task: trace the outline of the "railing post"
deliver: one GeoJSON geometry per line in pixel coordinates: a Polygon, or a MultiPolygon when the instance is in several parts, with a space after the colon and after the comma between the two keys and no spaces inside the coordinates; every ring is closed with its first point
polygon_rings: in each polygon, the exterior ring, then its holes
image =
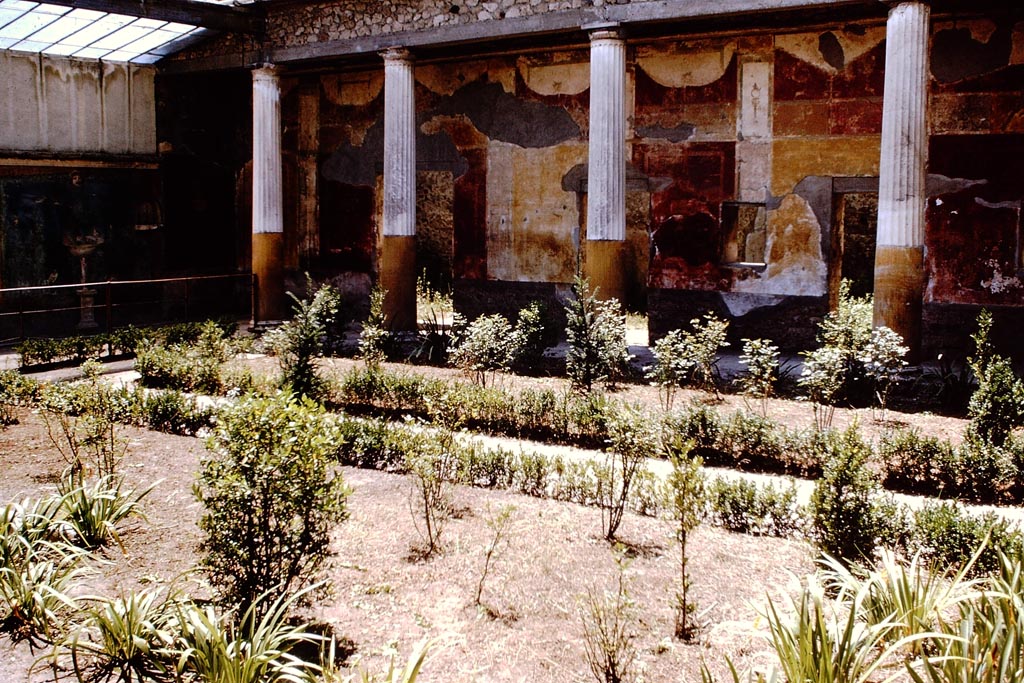
{"type": "Polygon", "coordinates": [[[191,278],[186,278],[185,281],[185,322],[190,322],[190,290],[191,278]]]}

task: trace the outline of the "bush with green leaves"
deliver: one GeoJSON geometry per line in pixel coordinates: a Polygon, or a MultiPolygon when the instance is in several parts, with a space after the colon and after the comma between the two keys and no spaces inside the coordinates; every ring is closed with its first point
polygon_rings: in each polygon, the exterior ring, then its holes
{"type": "Polygon", "coordinates": [[[767,483],[760,485],[745,479],[727,479],[719,477],[708,486],[709,505],[713,520],[720,526],[732,532],[764,536],[787,537],[801,532],[806,527],[806,518],[798,502],[795,481],[788,487],[767,483]]]}
{"type": "Polygon", "coordinates": [[[519,311],[513,333],[514,337],[511,362],[512,367],[518,370],[535,371],[537,365],[542,361],[544,352],[547,346],[546,342],[548,331],[545,322],[545,312],[544,307],[539,301],[534,301],[519,311]]]}
{"type": "Polygon", "coordinates": [[[212,456],[203,460],[194,493],[205,509],[201,519],[203,563],[224,601],[247,611],[265,592],[272,598],[290,593],[296,586],[308,583],[319,573],[329,556],[330,530],[346,518],[347,487],[330,463],[341,442],[336,420],[308,398],[281,393],[269,398],[244,397],[235,405],[223,409],[207,444],[212,456]]]}
{"type": "Polygon", "coordinates": [[[742,392],[746,395],[756,399],[760,405],[762,416],[767,417],[767,401],[775,394],[775,386],[779,377],[779,348],[766,339],[743,339],[743,352],[739,357],[739,361],[747,367],[747,373],[739,378],[738,382],[742,392]]]}
{"type": "Polygon", "coordinates": [[[315,359],[323,355],[330,342],[330,335],[339,312],[341,301],[340,293],[331,285],[323,285],[308,299],[300,299],[289,293],[294,302],[292,319],[266,334],[265,342],[278,358],[282,372],[281,385],[295,394],[319,398],[324,392],[324,380],[317,374],[315,359]]]}
{"type": "Polygon", "coordinates": [[[486,387],[488,376],[500,371],[508,370],[513,360],[515,339],[512,326],[502,314],[479,316],[468,325],[461,338],[450,354],[450,363],[471,374],[477,384],[486,387]]]}
{"type": "Polygon", "coordinates": [[[624,409],[613,416],[609,424],[609,444],[604,465],[597,470],[597,499],[602,512],[602,534],[609,541],[613,540],[622,521],[631,493],[631,487],[639,472],[645,469],[647,460],[658,456],[658,445],[653,436],[657,432],[650,420],[635,410],[624,409]]]}
{"type": "Polygon", "coordinates": [[[999,553],[1018,557],[1024,549],[1024,538],[1016,527],[1006,520],[992,512],[974,514],[967,512],[961,504],[948,501],[927,501],[913,512],[909,543],[911,551],[921,554],[940,566],[957,568],[963,566],[985,544],[972,568],[972,574],[988,574],[999,568],[999,553]]]}
{"type": "Polygon", "coordinates": [[[878,445],[878,458],[884,470],[883,484],[887,489],[913,493],[927,493],[935,495],[955,494],[958,489],[958,471],[959,455],[950,443],[931,436],[922,435],[917,429],[898,429],[883,433],[878,445]]]}
{"type": "Polygon", "coordinates": [[[691,331],[673,330],[655,342],[653,352],[655,362],[646,375],[660,387],[663,407],[671,410],[675,389],[691,384],[703,391],[712,391],[717,398],[719,375],[717,365],[718,355],[722,348],[727,347],[726,334],[729,323],[711,314],[706,314],[701,318],[690,320],[691,331]]]}
{"type": "Polygon", "coordinates": [[[619,302],[615,299],[599,300],[590,289],[588,280],[577,277],[573,286],[573,296],[565,307],[567,323],[566,332],[568,347],[566,355],[566,373],[574,390],[589,391],[598,383],[613,384],[627,372],[630,356],[626,342],[625,318],[619,302]]]}
{"type": "Polygon", "coordinates": [[[195,436],[203,430],[212,427],[214,410],[200,407],[194,398],[173,390],[163,391],[153,391],[143,396],[141,412],[146,426],[157,431],[186,436],[195,436]]]}
{"type": "Polygon", "coordinates": [[[810,503],[813,539],[821,551],[845,562],[856,562],[872,556],[878,537],[878,521],[875,500],[880,489],[876,476],[869,465],[872,454],[870,446],[861,439],[856,427],[851,427],[842,433],[832,434],[827,443],[822,475],[815,484],[810,503]]]}
{"type": "Polygon", "coordinates": [[[443,532],[454,511],[453,486],[459,479],[459,459],[451,429],[443,429],[440,434],[411,439],[410,443],[414,445],[406,451],[405,468],[409,472],[412,486],[410,506],[414,522],[424,541],[422,551],[425,556],[433,555],[441,550],[443,532]]]}
{"type": "Polygon", "coordinates": [[[899,334],[887,327],[883,326],[872,329],[869,340],[858,357],[863,366],[866,377],[873,382],[875,398],[883,413],[887,409],[889,395],[893,387],[899,382],[901,370],[907,365],[905,358],[909,350],[903,343],[903,339],[899,334]]]}
{"type": "Polygon", "coordinates": [[[372,368],[377,367],[387,359],[393,343],[393,336],[386,324],[384,310],[384,305],[386,290],[376,286],[370,291],[369,304],[369,314],[363,325],[360,335],[359,344],[359,352],[367,366],[372,368]]]}
{"type": "Polygon", "coordinates": [[[803,371],[797,383],[808,392],[808,397],[813,403],[815,427],[820,431],[828,430],[831,426],[836,406],[844,392],[847,369],[847,354],[841,349],[831,346],[823,346],[806,354],[803,371]]]}

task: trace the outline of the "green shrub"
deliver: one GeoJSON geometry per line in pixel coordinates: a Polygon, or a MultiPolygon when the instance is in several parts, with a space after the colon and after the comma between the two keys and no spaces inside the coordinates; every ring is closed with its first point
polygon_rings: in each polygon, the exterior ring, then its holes
{"type": "Polygon", "coordinates": [[[894,385],[899,382],[900,372],[907,364],[904,359],[910,349],[902,344],[903,340],[900,335],[887,327],[883,326],[872,329],[869,340],[858,357],[863,366],[866,377],[873,382],[875,398],[883,413],[887,409],[889,395],[894,385]]]}
{"type": "Polygon", "coordinates": [[[975,515],[969,514],[958,503],[926,501],[922,507],[914,511],[910,537],[911,551],[920,553],[940,566],[959,567],[970,559],[983,543],[987,544],[973,567],[973,572],[977,574],[988,574],[999,568],[999,553],[1018,557],[1024,548],[1024,540],[1018,530],[1004,519],[991,512],[975,515]]]}
{"type": "Polygon", "coordinates": [[[729,323],[708,313],[702,318],[696,318],[690,321],[691,331],[673,330],[655,342],[653,353],[656,363],[648,370],[647,377],[655,382],[661,390],[662,402],[666,410],[671,409],[674,393],[677,388],[692,384],[702,391],[712,390],[717,398],[719,376],[716,359],[720,350],[729,345],[725,338],[729,323]]]}
{"type": "Polygon", "coordinates": [[[368,367],[375,368],[387,359],[394,343],[391,331],[386,327],[384,311],[385,290],[376,285],[371,291],[369,301],[370,305],[368,318],[364,322],[360,335],[359,346],[359,352],[368,367]]]}
{"type": "Polygon", "coordinates": [[[760,404],[762,416],[767,417],[767,402],[774,394],[776,384],[779,378],[779,350],[777,346],[764,339],[744,339],[743,351],[738,360],[747,367],[747,373],[738,380],[740,387],[744,394],[757,399],[760,404]]]}
{"type": "Polygon", "coordinates": [[[756,414],[737,410],[722,423],[718,444],[731,460],[731,466],[741,469],[764,472],[793,472],[787,459],[784,438],[779,426],[773,421],[756,414]]]}
{"type": "Polygon", "coordinates": [[[446,525],[453,513],[453,486],[459,479],[460,460],[456,451],[453,432],[445,428],[440,434],[414,440],[415,447],[406,450],[405,468],[411,476],[412,492],[410,503],[413,519],[425,542],[423,550],[427,556],[441,550],[441,539],[446,525]]]}
{"type": "Polygon", "coordinates": [[[318,376],[315,365],[315,358],[322,356],[326,347],[330,344],[329,334],[338,315],[341,299],[339,292],[331,285],[323,285],[308,299],[301,300],[289,293],[294,301],[293,318],[267,334],[265,340],[278,358],[282,373],[281,385],[296,394],[318,398],[324,393],[324,381],[318,376]]]}
{"type": "Polygon", "coordinates": [[[1011,453],[1002,446],[998,446],[968,430],[965,439],[955,450],[956,460],[956,495],[966,500],[983,503],[995,503],[1009,496],[1013,485],[1017,479],[1016,464],[1011,453]]]}
{"type": "Polygon", "coordinates": [[[470,323],[459,341],[450,354],[450,363],[472,375],[476,383],[486,387],[488,375],[509,369],[513,359],[515,339],[512,326],[501,314],[494,314],[479,317],[470,323]]]}
{"type": "Polygon", "coordinates": [[[565,306],[567,322],[566,332],[568,347],[566,358],[566,372],[574,389],[580,391],[590,391],[596,383],[613,384],[626,373],[630,359],[625,334],[625,317],[622,313],[620,304],[616,299],[600,300],[591,292],[588,280],[577,277],[573,286],[573,297],[565,306]]]}
{"type": "Polygon", "coordinates": [[[797,500],[795,481],[788,487],[776,486],[771,483],[760,485],[744,479],[729,480],[717,477],[709,487],[710,508],[716,523],[729,531],[760,536],[773,536],[784,537],[793,535],[802,531],[806,523],[802,510],[797,500]]]}
{"type": "Polygon", "coordinates": [[[722,465],[731,464],[725,456],[720,443],[723,426],[719,415],[715,409],[703,404],[695,403],[684,411],[670,413],[664,419],[664,432],[672,438],[691,443],[694,455],[699,455],[708,465],[722,465]]]}
{"type": "Polygon", "coordinates": [[[158,431],[186,436],[195,436],[202,430],[211,427],[213,423],[213,410],[204,408],[200,408],[195,399],[173,390],[153,391],[145,396],[142,410],[146,426],[158,431]]]}
{"type": "Polygon", "coordinates": [[[1016,377],[1009,360],[1002,357],[995,357],[977,372],[978,386],[972,395],[968,404],[969,432],[994,446],[1002,446],[1012,430],[1024,424],[1024,383],[1016,377]]]}
{"type": "Polygon", "coordinates": [[[535,301],[519,311],[513,334],[511,366],[519,370],[536,371],[537,366],[543,359],[548,333],[545,323],[545,313],[543,305],[539,302],[535,301]]]}
{"type": "Polygon", "coordinates": [[[870,448],[860,437],[854,426],[839,434],[833,435],[828,444],[821,477],[815,484],[810,503],[813,538],[820,550],[844,562],[855,562],[871,556],[877,542],[878,524],[875,501],[879,486],[869,464],[872,453],[870,448]]]}
{"type": "Polygon", "coordinates": [[[808,392],[808,397],[813,403],[815,426],[820,432],[831,428],[836,405],[843,394],[847,369],[847,354],[840,348],[829,346],[823,346],[805,355],[804,369],[797,383],[808,392]]]}
{"type": "Polygon", "coordinates": [[[899,491],[940,495],[958,490],[958,457],[950,443],[931,436],[922,436],[917,429],[900,429],[882,434],[878,449],[878,457],[885,473],[883,483],[886,488],[899,491]]]}
{"type": "Polygon", "coordinates": [[[283,393],[270,398],[245,397],[236,404],[223,410],[207,445],[213,455],[202,462],[195,493],[205,509],[199,524],[205,536],[200,548],[205,554],[202,562],[225,601],[242,606],[243,611],[257,604],[260,595],[281,596],[312,580],[329,556],[330,529],[345,518],[347,490],[339,474],[332,471],[329,458],[339,449],[340,435],[332,417],[310,400],[283,393]]]}
{"type": "Polygon", "coordinates": [[[140,375],[141,385],[151,388],[163,388],[217,395],[221,389],[220,374],[221,354],[210,355],[206,354],[207,348],[200,350],[196,347],[188,347],[179,345],[169,346],[162,346],[151,343],[145,343],[138,348],[134,368],[140,375]]]}

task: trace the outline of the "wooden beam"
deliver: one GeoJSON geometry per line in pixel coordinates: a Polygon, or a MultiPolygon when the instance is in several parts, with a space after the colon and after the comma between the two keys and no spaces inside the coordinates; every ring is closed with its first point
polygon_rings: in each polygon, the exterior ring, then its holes
{"type": "Polygon", "coordinates": [[[49,4],[111,13],[187,24],[230,32],[249,34],[263,34],[264,22],[261,6],[254,4],[243,7],[236,7],[198,0],[44,0],[49,4]]]}

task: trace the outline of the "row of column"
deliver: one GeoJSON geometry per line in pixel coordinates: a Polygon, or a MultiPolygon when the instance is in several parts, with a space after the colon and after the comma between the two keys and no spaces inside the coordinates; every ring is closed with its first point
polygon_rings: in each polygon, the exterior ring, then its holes
{"type": "MultiPolygon", "coordinates": [[[[887,22],[887,45],[880,170],[879,212],[875,272],[875,325],[886,325],[899,332],[914,350],[919,346],[924,273],[923,264],[926,156],[927,52],[929,29],[929,6],[920,0],[909,0],[893,6],[887,22]]],[[[616,25],[590,26],[591,48],[589,147],[586,236],[584,251],[585,272],[602,296],[623,299],[625,278],[622,256],[626,233],[626,77],[625,40],[616,25]]],[[[416,329],[415,258],[416,177],[414,75],[413,59],[405,49],[392,49],[383,53],[385,76],[385,122],[382,236],[379,257],[380,286],[386,290],[385,315],[395,329],[416,329]]],[[[261,321],[283,320],[283,208],[278,74],[273,66],[253,70],[253,270],[259,282],[256,313],[261,321]]]]}

